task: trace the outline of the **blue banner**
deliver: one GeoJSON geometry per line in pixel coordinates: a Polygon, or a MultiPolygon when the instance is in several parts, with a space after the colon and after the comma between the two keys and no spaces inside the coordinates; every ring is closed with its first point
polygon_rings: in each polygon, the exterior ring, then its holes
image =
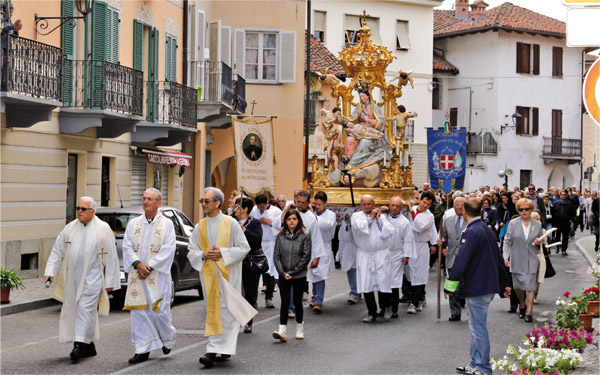
{"type": "Polygon", "coordinates": [[[430,187],[434,190],[446,193],[456,190],[462,189],[464,185],[466,154],[466,143],[467,139],[466,128],[451,128],[450,132],[446,133],[443,128],[427,128],[428,163],[430,179],[430,187]]]}

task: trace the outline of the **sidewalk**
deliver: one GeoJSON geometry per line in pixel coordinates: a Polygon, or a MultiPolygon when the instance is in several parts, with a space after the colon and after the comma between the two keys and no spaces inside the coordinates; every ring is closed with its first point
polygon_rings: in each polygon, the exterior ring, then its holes
{"type": "Polygon", "coordinates": [[[46,288],[44,284],[43,278],[38,278],[34,279],[24,279],[23,282],[25,289],[12,289],[10,295],[10,303],[1,305],[0,310],[0,316],[47,307],[59,304],[60,303],[52,298],[52,287],[46,288]]]}

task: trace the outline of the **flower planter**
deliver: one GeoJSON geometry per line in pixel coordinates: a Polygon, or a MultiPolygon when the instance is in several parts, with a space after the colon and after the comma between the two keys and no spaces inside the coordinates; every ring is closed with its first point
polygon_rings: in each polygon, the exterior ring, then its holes
{"type": "Polygon", "coordinates": [[[593,314],[580,314],[579,316],[580,320],[584,323],[584,327],[587,332],[591,332],[593,331],[592,322],[593,314]]]}
{"type": "Polygon", "coordinates": [[[10,288],[2,288],[1,291],[1,299],[0,299],[2,304],[6,304],[10,302],[9,297],[10,299],[10,288]]]}
{"type": "Polygon", "coordinates": [[[589,301],[588,310],[588,314],[593,314],[594,317],[599,317],[600,315],[599,309],[600,307],[600,301],[589,301]]]}

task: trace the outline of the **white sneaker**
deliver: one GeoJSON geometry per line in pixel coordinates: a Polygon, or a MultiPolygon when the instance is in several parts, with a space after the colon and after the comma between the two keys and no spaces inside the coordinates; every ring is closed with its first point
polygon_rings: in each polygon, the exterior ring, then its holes
{"type": "Polygon", "coordinates": [[[392,316],[392,307],[390,306],[385,308],[384,317],[384,319],[389,320],[392,316]]]}
{"type": "Polygon", "coordinates": [[[273,337],[274,338],[279,340],[282,342],[287,342],[287,332],[286,325],[281,325],[280,323],[279,328],[279,330],[278,331],[274,331],[272,335],[273,337]]]}
{"type": "Polygon", "coordinates": [[[359,301],[359,296],[357,295],[350,295],[348,298],[347,302],[352,305],[357,304],[359,301]]]}
{"type": "Polygon", "coordinates": [[[421,312],[423,309],[424,305],[423,301],[420,301],[418,304],[417,308],[416,306],[416,311],[421,312]]]}
{"type": "Polygon", "coordinates": [[[296,339],[304,339],[304,324],[303,322],[301,323],[297,323],[296,328],[296,339]]]}
{"type": "Polygon", "coordinates": [[[416,314],[416,311],[415,307],[411,302],[408,307],[407,312],[409,314],[416,314]]]}
{"type": "Polygon", "coordinates": [[[304,301],[308,301],[309,299],[309,294],[305,292],[304,291],[302,300],[304,301]]]}

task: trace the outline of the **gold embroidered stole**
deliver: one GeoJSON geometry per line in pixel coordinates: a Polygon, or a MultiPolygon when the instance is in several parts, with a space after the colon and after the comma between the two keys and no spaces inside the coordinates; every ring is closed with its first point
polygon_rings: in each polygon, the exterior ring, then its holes
{"type": "MultiPolygon", "coordinates": [[[[128,286],[123,310],[143,310],[148,308],[148,299],[152,305],[152,310],[156,312],[160,312],[159,302],[164,298],[159,297],[158,286],[158,270],[153,270],[145,280],[140,279],[137,269],[134,268],[128,275],[128,286]],[[145,283],[149,295],[147,297],[142,283],[145,283]]],[[[159,251],[163,243],[165,222],[166,218],[161,215],[157,219],[153,227],[153,232],[150,239],[149,247],[146,259],[142,261],[147,264],[159,251]]],[[[135,219],[132,237],[132,245],[134,252],[140,260],[145,223],[144,222],[145,218],[143,215],[135,219]]]]}
{"type": "MultiPolygon", "coordinates": [[[[222,277],[229,281],[229,267],[225,266],[221,257],[218,261],[204,260],[202,271],[204,285],[207,295],[207,308],[205,328],[205,336],[223,335],[223,332],[220,301],[219,285],[217,272],[217,268],[222,277]]],[[[230,248],[231,221],[231,217],[224,215],[220,222],[216,246],[219,248],[230,248]]],[[[208,251],[211,247],[208,240],[207,225],[208,219],[204,218],[199,223],[198,237],[202,251],[208,251]]]]}

